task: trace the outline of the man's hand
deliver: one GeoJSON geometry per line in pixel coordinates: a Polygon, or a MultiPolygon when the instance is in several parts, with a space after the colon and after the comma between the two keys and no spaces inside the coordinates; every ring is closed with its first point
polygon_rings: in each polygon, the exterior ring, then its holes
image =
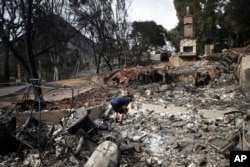
{"type": "Polygon", "coordinates": [[[124,113],[127,114],[128,112],[128,108],[124,108],[124,113]]]}

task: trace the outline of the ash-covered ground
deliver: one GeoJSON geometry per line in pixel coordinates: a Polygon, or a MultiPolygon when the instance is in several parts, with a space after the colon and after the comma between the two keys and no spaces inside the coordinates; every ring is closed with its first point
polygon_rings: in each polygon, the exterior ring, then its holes
{"type": "MultiPolygon", "coordinates": [[[[221,63],[216,60],[199,60],[193,67],[180,68],[171,68],[170,71],[183,71],[196,70],[213,67],[214,71],[214,76],[207,81],[199,84],[189,84],[178,82],[165,82],[161,81],[145,83],[137,78],[139,70],[147,69],[151,67],[136,67],[117,71],[111,75],[103,76],[106,80],[102,85],[99,79],[92,80],[88,80],[89,83],[82,82],[76,88],[80,93],[72,97],[71,89],[67,90],[70,93],[64,93],[62,99],[56,97],[61,96],[59,92],[63,93],[63,88],[56,92],[51,92],[47,99],[50,99],[46,109],[39,112],[57,112],[68,111],[63,118],[63,123],[59,123],[61,119],[57,123],[53,123],[53,133],[47,136],[43,148],[36,145],[27,145],[30,143],[24,143],[25,147],[17,147],[19,149],[5,155],[0,155],[0,166],[84,166],[97,146],[104,141],[108,140],[116,143],[120,150],[120,166],[128,167],[137,166],[181,166],[185,167],[206,166],[229,166],[229,159],[230,151],[235,150],[249,150],[250,133],[249,130],[250,103],[244,91],[240,89],[235,75],[232,69],[226,70],[221,68],[221,63]],[[92,120],[95,128],[88,131],[79,129],[75,134],[69,133],[70,122],[74,119],[74,112],[80,108],[84,107],[86,109],[100,105],[105,108],[105,112],[99,117],[92,120]],[[110,108],[110,98],[121,95],[124,90],[134,96],[133,100],[129,106],[129,112],[122,124],[115,122],[113,118],[113,112],[110,108]],[[119,77],[119,83],[116,81],[119,77]]],[[[1,110],[2,116],[7,114],[16,114],[21,112],[29,115],[29,110],[22,111],[12,103],[7,110],[5,105],[1,110]],[[11,106],[13,110],[9,113],[11,106]]],[[[40,129],[36,126],[30,126],[27,131],[23,126],[19,126],[16,131],[19,136],[25,132],[32,134],[40,129]]],[[[30,141],[26,138],[20,141],[30,141]]]]}

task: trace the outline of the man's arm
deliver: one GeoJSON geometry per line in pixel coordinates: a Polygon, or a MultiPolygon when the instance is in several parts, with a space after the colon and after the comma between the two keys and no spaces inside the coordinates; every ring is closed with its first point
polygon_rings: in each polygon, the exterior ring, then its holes
{"type": "Polygon", "coordinates": [[[122,108],[125,114],[127,114],[128,110],[127,106],[125,105],[123,106],[122,107],[122,108]]]}

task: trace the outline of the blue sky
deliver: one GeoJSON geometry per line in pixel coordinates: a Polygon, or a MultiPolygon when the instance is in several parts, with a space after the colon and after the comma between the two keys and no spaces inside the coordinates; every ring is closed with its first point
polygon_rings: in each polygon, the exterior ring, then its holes
{"type": "Polygon", "coordinates": [[[134,21],[155,21],[158,25],[162,25],[164,27],[168,30],[170,30],[176,26],[178,22],[175,9],[174,7],[173,0],[131,0],[131,5],[129,8],[129,18],[131,22],[134,21]]]}

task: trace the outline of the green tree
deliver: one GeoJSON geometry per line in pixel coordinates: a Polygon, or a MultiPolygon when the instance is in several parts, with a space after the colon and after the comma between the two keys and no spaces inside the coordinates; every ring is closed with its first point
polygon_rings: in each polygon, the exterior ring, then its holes
{"type": "Polygon", "coordinates": [[[180,48],[180,41],[182,37],[181,34],[183,33],[180,31],[184,31],[183,30],[182,26],[181,28],[182,24],[181,26],[180,21],[177,26],[169,31],[168,32],[168,39],[171,43],[173,47],[174,47],[176,52],[179,52],[180,48]]]}
{"type": "Polygon", "coordinates": [[[162,46],[165,44],[165,40],[164,35],[167,35],[167,31],[161,25],[157,25],[154,21],[147,21],[145,22],[133,22],[132,25],[132,31],[130,35],[131,38],[138,37],[140,38],[140,41],[143,48],[143,51],[145,51],[151,46],[153,47],[162,46]]]}
{"type": "Polygon", "coordinates": [[[154,21],[148,21],[144,22],[133,22],[132,25],[132,30],[130,36],[130,38],[132,42],[132,46],[135,52],[136,51],[139,57],[143,52],[145,52],[151,48],[156,48],[161,47],[166,44],[165,41],[166,39],[164,38],[168,35],[166,30],[161,25],[157,25],[154,21]]]}
{"type": "Polygon", "coordinates": [[[233,33],[231,34],[233,39],[233,42],[230,44],[234,47],[237,47],[244,46],[250,43],[250,18],[249,20],[250,14],[250,1],[244,0],[230,0],[229,3],[226,4],[225,11],[225,16],[227,16],[230,21],[232,30],[233,33]]]}

